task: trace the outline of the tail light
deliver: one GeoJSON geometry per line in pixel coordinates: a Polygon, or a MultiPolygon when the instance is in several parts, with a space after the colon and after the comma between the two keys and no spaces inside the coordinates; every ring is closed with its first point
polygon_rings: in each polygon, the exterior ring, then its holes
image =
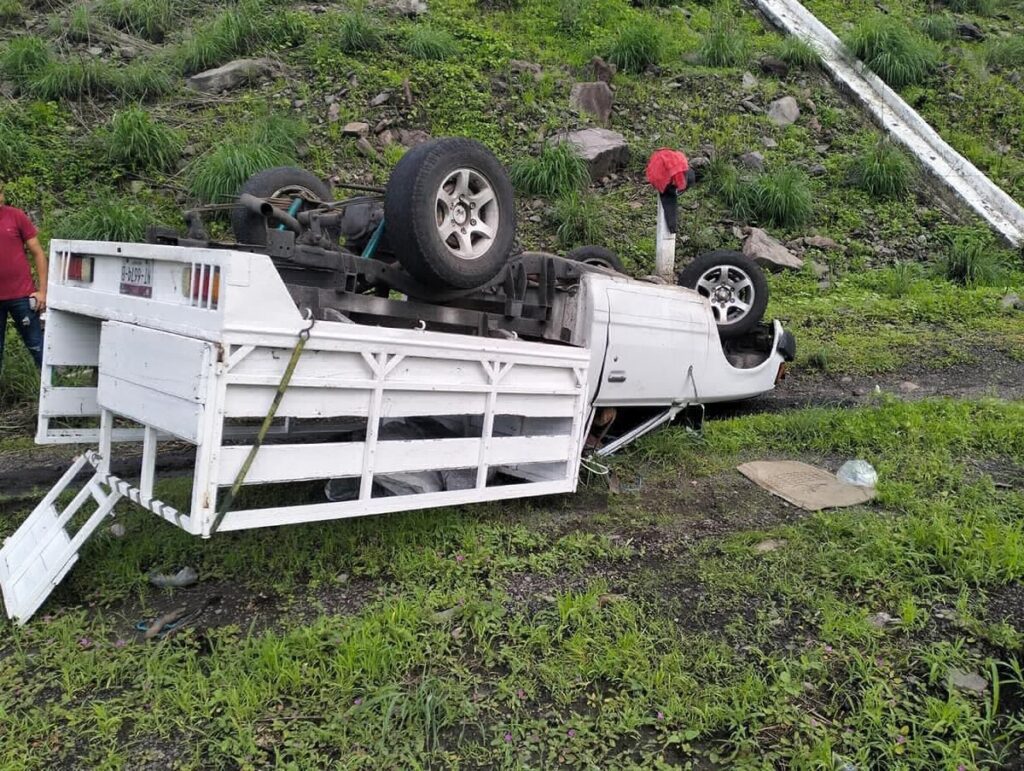
{"type": "Polygon", "coordinates": [[[85,283],[91,283],[93,279],[93,270],[94,258],[78,255],[71,255],[67,258],[65,279],[85,283]]]}
{"type": "Polygon", "coordinates": [[[190,300],[191,306],[209,309],[217,309],[219,300],[220,267],[203,264],[194,264],[185,269],[182,283],[183,295],[190,300]]]}

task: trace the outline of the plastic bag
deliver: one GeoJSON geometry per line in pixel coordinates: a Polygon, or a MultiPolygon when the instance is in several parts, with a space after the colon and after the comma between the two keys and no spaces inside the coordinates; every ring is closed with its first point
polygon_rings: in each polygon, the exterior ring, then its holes
{"type": "Polygon", "coordinates": [[[841,466],[836,475],[841,481],[857,486],[866,487],[876,487],[878,479],[878,474],[872,465],[866,461],[857,459],[848,461],[841,466]]]}

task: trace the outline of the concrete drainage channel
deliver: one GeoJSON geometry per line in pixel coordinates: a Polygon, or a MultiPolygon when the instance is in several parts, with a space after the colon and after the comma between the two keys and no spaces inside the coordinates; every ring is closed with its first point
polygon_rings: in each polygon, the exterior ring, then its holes
{"type": "Polygon", "coordinates": [[[984,174],[943,140],[936,131],[889,86],[848,52],[837,36],[796,0],[754,0],[757,6],[776,26],[812,45],[820,54],[823,65],[835,81],[850,92],[892,138],[913,153],[931,176],[946,190],[979,215],[1006,241],[1016,247],[1024,246],[1024,209],[984,174]]]}

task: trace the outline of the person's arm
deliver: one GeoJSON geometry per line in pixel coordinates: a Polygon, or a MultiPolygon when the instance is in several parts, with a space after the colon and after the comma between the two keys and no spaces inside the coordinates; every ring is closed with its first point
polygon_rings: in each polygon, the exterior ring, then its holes
{"type": "Polygon", "coordinates": [[[34,259],[38,280],[38,291],[33,292],[31,296],[36,298],[37,302],[37,311],[42,312],[46,307],[46,296],[48,276],[48,262],[37,237],[31,237],[25,244],[28,249],[31,253],[34,259]]]}

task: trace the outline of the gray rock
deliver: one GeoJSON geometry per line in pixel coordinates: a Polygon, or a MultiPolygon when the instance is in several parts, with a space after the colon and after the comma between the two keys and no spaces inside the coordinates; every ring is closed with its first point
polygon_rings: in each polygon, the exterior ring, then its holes
{"type": "Polygon", "coordinates": [[[743,109],[752,114],[763,114],[764,110],[749,99],[744,99],[740,101],[740,105],[743,109]]]}
{"type": "Polygon", "coordinates": [[[762,71],[767,74],[771,74],[780,77],[785,77],[789,71],[789,67],[784,61],[772,56],[764,56],[759,61],[759,65],[762,71]]]}
{"type": "Polygon", "coordinates": [[[813,164],[808,170],[808,174],[813,177],[818,177],[827,175],[827,169],[824,165],[820,164],[813,164]]]}
{"type": "Polygon", "coordinates": [[[383,91],[378,94],[372,99],[370,100],[369,105],[372,108],[383,106],[383,105],[388,103],[391,99],[392,95],[390,91],[383,91]]]}
{"type": "Polygon", "coordinates": [[[386,147],[396,143],[396,139],[394,133],[391,129],[385,129],[376,136],[381,145],[386,147]]]}
{"type": "Polygon", "coordinates": [[[758,543],[753,546],[753,551],[758,554],[768,553],[782,548],[787,542],[783,539],[768,539],[758,543]]]}
{"type": "Polygon", "coordinates": [[[357,150],[364,156],[368,158],[377,158],[377,152],[370,142],[364,137],[360,137],[356,143],[357,150]]]}
{"type": "Polygon", "coordinates": [[[832,250],[840,248],[840,244],[834,240],[828,237],[817,235],[802,238],[802,242],[805,246],[825,250],[832,250]]]}
{"type": "Polygon", "coordinates": [[[187,83],[189,87],[202,92],[211,93],[217,93],[229,90],[257,79],[277,74],[281,71],[280,65],[275,61],[268,59],[239,59],[219,67],[199,73],[187,79],[187,83]]]}
{"type": "Polygon", "coordinates": [[[94,46],[87,49],[87,50],[90,55],[98,57],[102,55],[104,51],[103,47],[94,46]]]}
{"type": "Polygon", "coordinates": [[[751,72],[744,72],[742,78],[742,88],[747,91],[753,90],[759,84],[756,78],[751,72]]]}
{"type": "Polygon", "coordinates": [[[617,71],[616,65],[606,62],[601,56],[594,56],[590,64],[593,74],[594,80],[606,83],[610,85],[617,71]]]}
{"type": "Polygon", "coordinates": [[[906,394],[912,393],[921,389],[919,385],[911,381],[902,381],[897,387],[900,392],[906,394]]]}
{"type": "Polygon", "coordinates": [[[397,14],[412,17],[417,17],[427,13],[428,7],[426,0],[394,0],[392,7],[392,11],[397,14]]]}
{"type": "Polygon", "coordinates": [[[509,60],[509,67],[511,71],[521,74],[529,74],[538,80],[542,77],[542,69],[540,65],[530,62],[522,60],[509,60]]]}
{"type": "Polygon", "coordinates": [[[364,122],[350,122],[343,127],[342,132],[343,136],[365,137],[368,135],[370,127],[368,123],[364,122]]]}
{"type": "Polygon", "coordinates": [[[398,142],[407,148],[411,148],[430,140],[431,138],[430,134],[423,130],[419,129],[401,129],[398,133],[398,142]]]}
{"type": "Polygon", "coordinates": [[[1009,310],[1013,309],[1020,310],[1024,310],[1024,299],[1023,301],[1017,293],[1009,293],[1002,298],[1000,302],[1001,308],[1004,310],[1009,310]]]}
{"type": "Polygon", "coordinates": [[[754,151],[743,153],[738,159],[741,166],[749,170],[757,172],[763,171],[765,167],[764,157],[760,152],[754,151]]]}
{"type": "Polygon", "coordinates": [[[589,128],[583,130],[558,134],[549,139],[550,144],[571,143],[586,163],[592,180],[596,181],[624,167],[629,161],[630,149],[622,134],[603,128],[589,128]]]}
{"type": "Polygon", "coordinates": [[[768,110],[768,117],[775,123],[781,127],[789,126],[795,122],[800,116],[800,110],[795,98],[791,96],[787,96],[772,102],[768,110]]]}
{"type": "Polygon", "coordinates": [[[747,236],[743,244],[743,254],[753,259],[759,264],[772,270],[783,269],[791,269],[798,270],[803,266],[803,261],[786,248],[783,244],[772,237],[763,229],[750,227],[743,230],[747,236]]]}
{"type": "Polygon", "coordinates": [[[988,687],[988,682],[985,678],[974,672],[965,672],[956,668],[950,668],[948,676],[948,681],[950,686],[955,688],[973,693],[979,695],[984,694],[988,687]]]}
{"type": "Polygon", "coordinates": [[[340,105],[336,102],[330,104],[328,110],[328,120],[331,122],[337,122],[340,118],[340,105]]]}
{"type": "Polygon", "coordinates": [[[689,159],[690,168],[694,170],[695,176],[698,181],[704,178],[712,162],[708,157],[698,156],[689,159]]]}
{"type": "Polygon", "coordinates": [[[830,269],[828,266],[813,260],[810,261],[811,268],[816,278],[819,280],[825,279],[830,273],[830,269]]]}
{"type": "Polygon", "coordinates": [[[135,59],[139,54],[139,49],[132,45],[122,45],[120,48],[120,55],[124,60],[129,61],[135,59]]]}
{"type": "Polygon", "coordinates": [[[778,142],[770,137],[764,136],[761,140],[764,147],[768,149],[776,149],[778,146],[778,142]]]}
{"type": "Polygon", "coordinates": [[[608,84],[602,81],[586,83],[578,83],[573,86],[570,93],[570,107],[582,113],[588,114],[596,118],[603,125],[607,125],[611,115],[613,100],[613,94],[608,84]]]}
{"type": "Polygon", "coordinates": [[[866,620],[873,627],[877,629],[883,629],[896,621],[891,615],[883,611],[868,616],[866,620]]]}
{"type": "Polygon", "coordinates": [[[981,29],[976,24],[968,22],[961,22],[956,25],[956,30],[959,37],[966,40],[981,41],[985,39],[985,35],[981,29]]]}

